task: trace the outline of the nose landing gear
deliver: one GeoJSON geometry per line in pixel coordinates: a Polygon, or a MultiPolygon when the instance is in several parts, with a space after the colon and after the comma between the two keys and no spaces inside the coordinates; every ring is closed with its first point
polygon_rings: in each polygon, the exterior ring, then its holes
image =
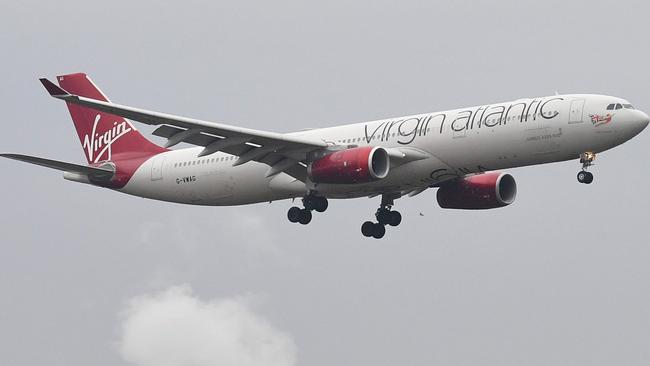
{"type": "Polygon", "coordinates": [[[589,172],[585,171],[580,171],[577,175],[577,180],[581,183],[585,184],[589,184],[592,183],[593,179],[593,174],[589,172]]]}
{"type": "Polygon", "coordinates": [[[386,230],[385,225],[398,226],[402,220],[401,214],[397,211],[391,209],[394,204],[394,196],[382,195],[382,202],[375,214],[378,223],[367,221],[362,224],[361,231],[365,237],[372,237],[376,239],[382,238],[385,234],[386,230]]]}
{"type": "Polygon", "coordinates": [[[321,196],[317,196],[313,193],[308,193],[302,200],[304,208],[297,207],[295,206],[290,208],[287,213],[287,217],[290,222],[295,223],[299,223],[305,225],[311,222],[312,216],[312,210],[319,212],[324,212],[328,207],[328,202],[327,198],[321,196]]]}
{"type": "Polygon", "coordinates": [[[587,170],[590,166],[594,165],[593,161],[595,160],[596,154],[591,152],[587,152],[580,155],[580,163],[582,163],[582,169],[577,175],[577,179],[580,183],[587,184],[592,183],[594,178],[592,173],[588,172],[587,170]]]}

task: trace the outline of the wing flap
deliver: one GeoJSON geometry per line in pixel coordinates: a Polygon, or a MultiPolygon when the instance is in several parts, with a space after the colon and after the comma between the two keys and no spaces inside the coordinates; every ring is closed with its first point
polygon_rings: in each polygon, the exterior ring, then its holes
{"type": "Polygon", "coordinates": [[[165,138],[169,138],[178,133],[184,131],[184,129],[167,125],[162,125],[156,129],[152,132],[153,135],[165,138]]]}

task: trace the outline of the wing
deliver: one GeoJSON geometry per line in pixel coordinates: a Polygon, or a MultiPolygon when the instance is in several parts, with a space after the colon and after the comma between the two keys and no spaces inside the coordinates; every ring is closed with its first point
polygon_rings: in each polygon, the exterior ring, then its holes
{"type": "Polygon", "coordinates": [[[65,172],[76,173],[92,178],[95,180],[109,180],[114,174],[114,170],[97,167],[92,167],[70,163],[47,159],[38,157],[16,154],[0,154],[0,157],[3,157],[11,159],[29,163],[63,171],[65,172]]]}
{"type": "Polygon", "coordinates": [[[198,156],[204,156],[220,151],[239,157],[232,166],[240,165],[250,161],[255,161],[270,165],[266,175],[270,177],[281,172],[285,172],[302,181],[306,180],[306,168],[305,161],[309,152],[329,146],[322,140],[309,139],[277,133],[239,127],[194,119],[130,107],[71,94],[64,90],[47,79],[39,79],[52,97],[65,101],[126,118],[146,124],[160,126],[152,134],[169,139],[164,147],[170,147],[182,142],[204,147],[198,156]]]}

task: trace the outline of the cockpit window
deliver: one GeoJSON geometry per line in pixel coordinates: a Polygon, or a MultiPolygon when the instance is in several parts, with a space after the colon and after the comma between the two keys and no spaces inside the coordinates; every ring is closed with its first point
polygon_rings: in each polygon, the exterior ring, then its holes
{"type": "Polygon", "coordinates": [[[609,110],[618,110],[623,108],[628,109],[636,109],[630,104],[612,103],[613,104],[609,104],[606,109],[609,110]]]}

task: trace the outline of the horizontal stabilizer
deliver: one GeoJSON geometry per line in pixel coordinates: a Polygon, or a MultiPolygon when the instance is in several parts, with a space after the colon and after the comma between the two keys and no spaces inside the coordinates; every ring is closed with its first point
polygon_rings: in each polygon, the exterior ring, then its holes
{"type": "Polygon", "coordinates": [[[0,157],[3,157],[33,164],[55,169],[66,172],[71,172],[85,175],[94,180],[109,180],[114,174],[113,170],[104,168],[92,167],[70,163],[52,160],[38,157],[16,154],[0,154],[0,157]]]}

